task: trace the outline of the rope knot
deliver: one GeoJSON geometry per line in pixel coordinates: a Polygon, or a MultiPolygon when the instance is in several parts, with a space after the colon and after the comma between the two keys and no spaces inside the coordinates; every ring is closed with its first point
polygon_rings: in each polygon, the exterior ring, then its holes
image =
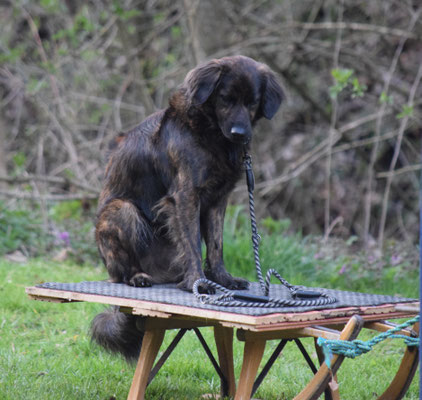
{"type": "Polygon", "coordinates": [[[325,362],[330,369],[331,367],[331,361],[334,353],[350,358],[354,358],[363,354],[367,353],[372,350],[375,345],[389,338],[394,339],[403,339],[407,346],[419,346],[420,343],[419,338],[411,337],[404,335],[397,335],[395,333],[410,326],[419,321],[419,316],[418,316],[408,321],[376,336],[370,340],[366,341],[358,340],[349,341],[341,340],[331,340],[320,337],[318,338],[317,343],[322,348],[325,358],[325,362]]]}

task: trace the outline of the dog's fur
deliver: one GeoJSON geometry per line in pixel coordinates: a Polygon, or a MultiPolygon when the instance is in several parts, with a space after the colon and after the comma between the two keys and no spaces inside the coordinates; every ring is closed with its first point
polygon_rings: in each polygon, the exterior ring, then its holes
{"type": "MultiPolygon", "coordinates": [[[[282,100],[282,91],[274,75],[267,66],[244,56],[235,56],[210,61],[190,71],[181,87],[170,98],[169,107],[152,115],[133,130],[116,138],[107,166],[104,187],[100,196],[96,229],[96,239],[101,256],[113,282],[121,282],[134,286],[149,286],[155,283],[177,283],[182,290],[190,290],[197,279],[205,277],[231,289],[246,289],[249,282],[231,276],[225,269],[223,259],[223,223],[228,197],[241,174],[243,148],[249,146],[254,123],[262,117],[271,119],[278,109],[282,100]],[[202,267],[201,239],[205,241],[207,251],[204,271],[202,267]]],[[[135,319],[113,311],[98,315],[93,324],[93,337],[106,348],[120,352],[128,359],[136,357],[140,346],[134,348],[135,319]]],[[[135,338],[141,344],[142,332],[135,338]]],[[[208,287],[201,287],[202,292],[211,291],[208,287]]]]}

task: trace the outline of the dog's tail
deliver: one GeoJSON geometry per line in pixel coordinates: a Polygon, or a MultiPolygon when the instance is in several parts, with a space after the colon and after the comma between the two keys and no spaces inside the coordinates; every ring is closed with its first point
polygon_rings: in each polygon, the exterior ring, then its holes
{"type": "Polygon", "coordinates": [[[107,350],[113,353],[119,353],[124,356],[128,362],[136,361],[140,353],[141,346],[144,333],[137,328],[136,320],[140,317],[120,312],[117,306],[97,315],[92,322],[91,330],[92,339],[107,350]]]}

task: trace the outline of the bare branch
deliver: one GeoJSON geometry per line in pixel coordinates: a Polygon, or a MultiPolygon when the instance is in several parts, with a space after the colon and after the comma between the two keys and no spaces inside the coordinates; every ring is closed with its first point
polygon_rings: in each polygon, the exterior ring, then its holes
{"type": "MultiPolygon", "coordinates": [[[[366,183],[366,195],[364,205],[364,235],[365,243],[369,243],[369,233],[371,218],[372,195],[372,191],[374,168],[378,152],[379,141],[376,140],[371,151],[370,162],[368,168],[368,175],[366,183]]],[[[387,77],[384,83],[383,91],[386,95],[387,93],[400,56],[402,52],[407,39],[406,37],[403,37],[397,47],[393,58],[390,67],[387,77]]],[[[382,125],[384,112],[387,106],[386,101],[381,105],[379,114],[376,121],[375,133],[375,137],[378,138],[381,134],[382,125]]],[[[410,24],[409,31],[412,30],[418,18],[414,16],[410,24]]]]}
{"type": "Polygon", "coordinates": [[[195,64],[199,64],[200,62],[204,60],[205,56],[198,39],[197,28],[197,11],[199,4],[199,0],[183,0],[184,7],[185,9],[185,13],[187,17],[190,34],[189,38],[195,63],[195,64]]]}
{"type": "MultiPolygon", "coordinates": [[[[324,237],[327,239],[332,229],[330,222],[331,200],[331,174],[333,141],[336,133],[336,128],[338,116],[338,103],[337,96],[331,99],[332,108],[330,126],[325,173],[325,191],[326,199],[325,197],[324,228],[324,237]]],[[[341,22],[343,18],[344,0],[341,0],[338,8],[338,26],[336,34],[336,38],[333,56],[333,68],[337,70],[339,63],[340,50],[342,41],[342,33],[341,22]]]]}
{"type": "Polygon", "coordinates": [[[395,177],[405,173],[418,171],[422,169],[422,163],[420,164],[410,165],[408,166],[397,169],[397,170],[379,173],[375,176],[378,178],[389,178],[394,179],[395,177]]]}
{"type": "MultiPolygon", "coordinates": [[[[384,239],[384,232],[387,215],[388,208],[388,204],[390,193],[391,188],[392,180],[394,176],[393,172],[395,168],[398,159],[405,130],[407,126],[410,116],[406,115],[401,119],[401,123],[399,128],[399,132],[389,170],[389,174],[387,177],[386,185],[382,205],[382,209],[379,228],[378,239],[378,246],[381,247],[383,243],[384,239]]],[[[421,60],[418,71],[413,84],[411,90],[408,101],[408,107],[414,107],[414,99],[422,77],[422,58],[421,60]]]]}
{"type": "Polygon", "coordinates": [[[70,185],[75,187],[98,195],[101,191],[99,189],[85,184],[72,179],[68,179],[60,177],[55,176],[41,175],[36,175],[30,174],[26,176],[13,177],[1,175],[0,177],[0,181],[9,183],[10,184],[17,184],[28,183],[34,181],[46,182],[49,183],[63,185],[70,185]]]}
{"type": "Polygon", "coordinates": [[[6,197],[18,199],[23,199],[41,201],[60,201],[83,200],[95,200],[99,197],[97,195],[89,194],[68,194],[64,195],[54,194],[43,195],[39,194],[23,192],[12,191],[8,191],[0,190],[0,197],[6,197]]]}
{"type": "MultiPolygon", "coordinates": [[[[23,13],[30,28],[31,32],[34,37],[41,58],[44,64],[48,66],[48,59],[42,43],[42,41],[39,35],[37,26],[29,13],[23,8],[22,9],[23,13]]],[[[56,99],[59,111],[62,117],[66,114],[64,110],[63,105],[55,76],[50,73],[48,74],[53,94],[56,99]]]]}
{"type": "Polygon", "coordinates": [[[380,34],[400,37],[408,39],[418,39],[417,35],[411,32],[404,30],[382,26],[377,25],[360,23],[339,21],[337,22],[322,22],[318,23],[300,22],[291,22],[287,24],[283,24],[279,29],[288,29],[297,28],[311,30],[347,30],[367,32],[371,32],[380,34]]]}

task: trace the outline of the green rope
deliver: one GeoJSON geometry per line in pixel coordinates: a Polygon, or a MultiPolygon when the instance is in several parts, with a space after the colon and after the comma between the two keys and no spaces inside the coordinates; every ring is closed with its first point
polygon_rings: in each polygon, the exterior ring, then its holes
{"type": "Polygon", "coordinates": [[[411,337],[395,333],[410,326],[419,321],[419,316],[418,316],[410,320],[387,331],[382,333],[367,341],[357,340],[350,341],[340,340],[331,340],[319,337],[317,341],[318,345],[322,348],[325,358],[325,362],[330,369],[331,367],[331,361],[334,353],[350,358],[354,358],[370,351],[377,344],[385,340],[390,338],[403,339],[405,344],[408,346],[419,346],[419,337],[411,337]]]}

